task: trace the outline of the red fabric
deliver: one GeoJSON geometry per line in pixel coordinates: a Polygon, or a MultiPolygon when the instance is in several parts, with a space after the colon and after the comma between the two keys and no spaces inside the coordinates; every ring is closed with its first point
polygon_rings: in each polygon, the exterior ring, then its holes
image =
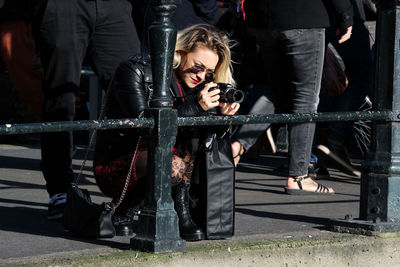
{"type": "Polygon", "coordinates": [[[178,81],[176,82],[179,89],[180,94],[182,98],[182,102],[185,102],[185,98],[183,97],[183,93],[182,88],[179,82],[178,81]]]}
{"type": "MultiPolygon", "coordinates": [[[[126,155],[122,156],[115,159],[111,161],[109,161],[107,165],[98,165],[94,162],[94,173],[96,181],[101,191],[106,195],[113,198],[119,198],[124,187],[126,180],[128,172],[134,154],[133,152],[126,155]]],[[[130,181],[128,187],[128,192],[132,191],[139,181],[139,179],[136,174],[136,162],[140,154],[148,149],[145,142],[141,141],[139,145],[134,160],[133,158],[134,163],[133,163],[130,181]]]]}

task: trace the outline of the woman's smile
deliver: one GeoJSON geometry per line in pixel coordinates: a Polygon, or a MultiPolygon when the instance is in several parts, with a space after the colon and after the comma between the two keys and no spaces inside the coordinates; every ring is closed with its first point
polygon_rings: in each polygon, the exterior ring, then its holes
{"type": "Polygon", "coordinates": [[[200,81],[194,78],[191,78],[194,84],[197,85],[200,81]]]}

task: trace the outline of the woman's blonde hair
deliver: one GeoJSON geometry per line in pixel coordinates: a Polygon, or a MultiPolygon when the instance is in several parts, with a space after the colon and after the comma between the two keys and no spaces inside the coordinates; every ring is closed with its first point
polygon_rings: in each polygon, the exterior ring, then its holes
{"type": "Polygon", "coordinates": [[[230,53],[231,42],[226,34],[225,34],[214,26],[206,24],[197,24],[178,32],[174,55],[173,66],[174,70],[178,68],[181,62],[181,52],[188,53],[194,51],[197,47],[202,46],[207,48],[215,52],[219,58],[215,71],[215,75],[214,82],[228,83],[234,85],[236,84],[232,76],[231,51],[230,53]]]}

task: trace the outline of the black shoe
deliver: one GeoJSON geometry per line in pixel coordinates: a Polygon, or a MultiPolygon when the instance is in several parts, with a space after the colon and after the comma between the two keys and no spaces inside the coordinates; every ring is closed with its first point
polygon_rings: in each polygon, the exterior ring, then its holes
{"type": "Polygon", "coordinates": [[[197,241],[205,239],[205,235],[201,228],[196,225],[193,221],[190,214],[189,207],[189,187],[191,186],[182,181],[176,185],[173,189],[174,202],[174,206],[178,216],[179,220],[179,226],[180,236],[187,241],[197,241]]]}
{"type": "Polygon", "coordinates": [[[118,215],[114,215],[112,219],[113,221],[113,223],[116,233],[117,236],[129,236],[133,234],[133,216],[128,216],[124,215],[120,216],[118,215]]]}
{"type": "Polygon", "coordinates": [[[113,223],[116,233],[117,236],[129,236],[133,234],[134,233],[133,229],[134,217],[139,208],[135,207],[126,207],[121,210],[121,206],[119,210],[118,208],[112,219],[113,223]]]}
{"type": "Polygon", "coordinates": [[[330,176],[328,171],[325,166],[323,166],[317,162],[315,163],[309,163],[308,172],[308,174],[311,178],[316,179],[329,179],[330,176]]]}
{"type": "Polygon", "coordinates": [[[346,174],[354,176],[361,177],[361,172],[354,167],[347,152],[346,148],[342,145],[336,144],[330,142],[326,145],[318,145],[317,148],[320,152],[319,154],[323,156],[326,160],[324,161],[328,164],[330,163],[333,167],[346,174]]]}
{"type": "Polygon", "coordinates": [[[47,214],[48,220],[61,220],[63,217],[66,201],[67,194],[65,193],[58,193],[60,194],[53,195],[50,200],[48,206],[48,216],[47,214]]]}

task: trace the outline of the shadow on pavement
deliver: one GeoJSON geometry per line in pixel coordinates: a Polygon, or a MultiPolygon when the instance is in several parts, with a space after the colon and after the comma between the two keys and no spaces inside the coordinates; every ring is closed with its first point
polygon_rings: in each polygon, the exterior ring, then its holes
{"type": "Polygon", "coordinates": [[[111,248],[125,249],[129,248],[125,241],[124,243],[112,240],[100,239],[90,239],[78,238],[65,230],[61,222],[51,222],[47,220],[46,214],[47,210],[24,207],[0,207],[0,215],[1,219],[0,224],[0,230],[20,233],[43,236],[60,238],[93,244],[107,246],[111,248]]]}
{"type": "Polygon", "coordinates": [[[235,211],[244,214],[257,217],[266,217],[274,219],[293,221],[304,222],[312,224],[317,224],[327,226],[329,223],[329,219],[325,218],[308,216],[303,215],[287,214],[271,212],[263,211],[258,211],[250,209],[242,208],[236,208],[235,211]]]}

